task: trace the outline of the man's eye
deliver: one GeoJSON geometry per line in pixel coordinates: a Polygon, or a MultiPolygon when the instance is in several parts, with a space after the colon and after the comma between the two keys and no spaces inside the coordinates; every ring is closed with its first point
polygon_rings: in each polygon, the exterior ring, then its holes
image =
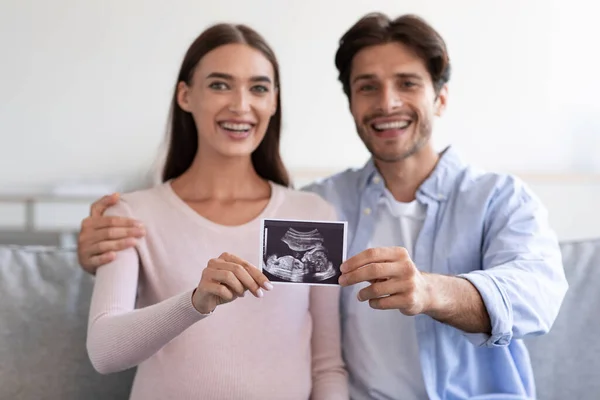
{"type": "Polygon", "coordinates": [[[359,91],[371,91],[376,89],[375,85],[369,84],[364,85],[360,86],[359,91]]]}
{"type": "Polygon", "coordinates": [[[253,91],[261,93],[265,93],[269,91],[269,90],[266,86],[262,85],[257,85],[252,88],[252,92],[253,91]]]}

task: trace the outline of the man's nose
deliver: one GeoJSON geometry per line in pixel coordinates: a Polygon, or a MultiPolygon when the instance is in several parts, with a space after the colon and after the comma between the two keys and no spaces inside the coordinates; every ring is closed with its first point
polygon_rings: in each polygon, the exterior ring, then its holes
{"type": "Polygon", "coordinates": [[[381,93],[380,102],[380,107],[383,112],[387,114],[392,113],[400,109],[403,105],[403,101],[401,95],[397,89],[386,84],[381,93]]]}
{"type": "Polygon", "coordinates": [[[229,109],[233,112],[237,114],[242,114],[248,112],[250,109],[250,99],[249,96],[251,95],[244,90],[240,89],[240,90],[235,91],[232,97],[229,109]]]}

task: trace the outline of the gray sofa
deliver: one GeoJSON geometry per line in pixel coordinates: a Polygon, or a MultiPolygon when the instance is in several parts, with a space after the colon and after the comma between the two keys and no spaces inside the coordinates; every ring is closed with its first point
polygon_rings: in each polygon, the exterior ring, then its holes
{"type": "Polygon", "coordinates": [[[112,375],[99,375],[92,367],[87,356],[86,347],[87,318],[94,279],[79,268],[76,253],[71,250],[37,246],[0,246],[0,400],[84,400],[108,399],[112,400],[127,399],[133,378],[134,370],[112,375]]]}
{"type": "MultiPolygon", "coordinates": [[[[133,376],[133,370],[106,376],[98,374],[93,370],[87,357],[85,346],[87,315],[93,278],[80,271],[74,251],[48,247],[15,246],[0,246],[0,399],[23,400],[127,399],[133,376]]],[[[600,303],[600,239],[595,240],[561,243],[570,288],[557,321],[550,334],[527,340],[535,370],[539,400],[600,399],[600,325],[597,308],[600,303]]]]}

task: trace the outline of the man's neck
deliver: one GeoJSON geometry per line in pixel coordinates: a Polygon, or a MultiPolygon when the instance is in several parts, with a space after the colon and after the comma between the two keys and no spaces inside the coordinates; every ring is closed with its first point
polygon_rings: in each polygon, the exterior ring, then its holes
{"type": "Polygon", "coordinates": [[[427,179],[434,169],[440,157],[431,146],[426,146],[418,152],[401,161],[391,162],[386,162],[375,159],[375,164],[383,178],[387,188],[398,202],[412,202],[416,197],[416,192],[423,182],[427,179]]]}

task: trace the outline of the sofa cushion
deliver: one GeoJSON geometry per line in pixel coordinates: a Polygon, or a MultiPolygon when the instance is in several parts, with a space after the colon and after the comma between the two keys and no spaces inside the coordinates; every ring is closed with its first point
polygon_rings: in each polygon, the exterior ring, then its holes
{"type": "MultiPolygon", "coordinates": [[[[134,369],[120,373],[103,376],[94,371],[89,361],[85,345],[89,305],[94,279],[80,269],[75,252],[48,247],[34,247],[0,246],[0,399],[26,400],[35,399],[117,399],[127,399],[133,379],[134,369]]],[[[525,340],[531,354],[539,400],[578,399],[596,399],[600,390],[600,343],[596,339],[600,334],[600,321],[596,307],[600,302],[600,239],[594,240],[561,243],[566,275],[570,286],[557,319],[549,334],[525,340]]]]}
{"type": "Polygon", "coordinates": [[[75,400],[86,399],[127,399],[131,387],[134,370],[106,376],[98,374],[90,364],[85,346],[90,298],[94,279],[80,269],[75,252],[47,247],[32,247],[0,246],[0,398],[16,400],[47,399],[75,400]]]}
{"type": "Polygon", "coordinates": [[[565,272],[569,283],[569,287],[557,319],[550,332],[546,335],[528,339],[525,342],[530,352],[537,386],[538,399],[543,400],[586,399],[600,399],[600,340],[600,321],[598,309],[600,302],[600,239],[594,240],[566,242],[561,243],[565,272]]]}

